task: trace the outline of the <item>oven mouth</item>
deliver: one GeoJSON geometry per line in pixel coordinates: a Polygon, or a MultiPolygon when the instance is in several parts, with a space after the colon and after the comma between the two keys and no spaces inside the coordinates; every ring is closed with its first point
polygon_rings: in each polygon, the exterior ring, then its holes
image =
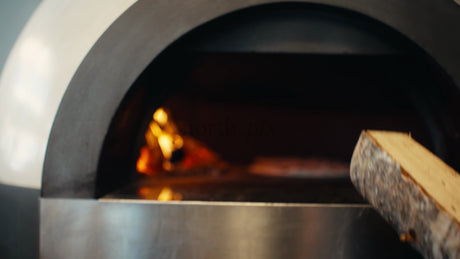
{"type": "MultiPolygon", "coordinates": [[[[113,120],[101,154],[96,186],[98,198],[251,202],[318,203],[365,203],[355,190],[348,177],[348,165],[354,145],[362,129],[375,129],[411,132],[412,136],[444,159],[450,147],[442,128],[444,123],[450,123],[449,118],[441,122],[440,113],[444,112],[445,88],[450,86],[428,58],[414,45],[395,32],[379,24],[347,11],[314,6],[293,9],[293,5],[274,5],[255,8],[227,15],[200,27],[182,37],[160,54],[144,71],[129,91],[113,120]],[[160,128],[152,117],[159,110],[172,117],[168,135],[171,146],[175,140],[180,142],[180,147],[169,151],[169,157],[165,158],[159,145],[146,150],[146,136],[153,124],[160,128]],[[211,157],[199,167],[184,169],[183,160],[192,157],[200,147],[211,157]],[[143,149],[151,157],[149,172],[136,169],[143,149]],[[314,26],[330,28],[334,33],[315,32],[307,37],[305,31],[311,33],[314,26]],[[189,146],[184,155],[183,141],[189,146]],[[348,40],[353,36],[361,41],[355,42],[348,40]],[[318,176],[318,165],[324,169],[318,176]],[[338,173],[330,174],[338,167],[338,173]],[[280,41],[280,34],[286,37],[280,41]]],[[[160,137],[150,136],[158,143],[160,137]]]]}
{"type": "MultiPolygon", "coordinates": [[[[349,161],[354,145],[361,129],[372,128],[411,132],[412,136],[431,148],[445,148],[441,142],[436,146],[430,130],[437,125],[428,125],[423,116],[432,116],[420,112],[414,99],[418,96],[414,89],[404,84],[429,87],[431,80],[415,77],[421,69],[416,58],[400,55],[327,55],[263,53],[198,53],[181,51],[179,55],[184,68],[172,70],[179,80],[170,79],[172,75],[165,71],[159,74],[169,75],[159,82],[172,86],[160,101],[147,104],[156,109],[143,115],[142,119],[147,126],[140,127],[136,133],[137,144],[132,147],[133,153],[130,163],[130,183],[100,197],[162,200],[300,203],[325,203],[360,204],[365,202],[355,190],[348,177],[349,161]],[[170,141],[168,158],[162,153],[162,146],[157,144],[148,145],[149,139],[156,143],[166,136],[170,141]],[[135,166],[141,162],[142,152],[148,150],[150,164],[144,172],[135,166]],[[167,123],[154,119],[160,112],[170,119],[167,123]],[[159,130],[162,136],[151,133],[159,130]],[[196,166],[186,166],[192,161],[196,166]],[[178,140],[179,146],[173,147],[178,140]]],[[[165,69],[171,67],[167,65],[157,65],[165,69]]]]}

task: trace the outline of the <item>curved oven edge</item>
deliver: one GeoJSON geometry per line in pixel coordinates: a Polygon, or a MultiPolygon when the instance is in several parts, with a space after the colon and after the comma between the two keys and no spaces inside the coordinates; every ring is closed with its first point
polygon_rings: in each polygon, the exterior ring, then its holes
{"type": "Polygon", "coordinates": [[[45,258],[421,258],[407,243],[401,243],[398,236],[384,220],[368,205],[331,205],[311,204],[307,205],[195,202],[166,202],[144,201],[41,198],[40,203],[40,257],[45,258]]]}

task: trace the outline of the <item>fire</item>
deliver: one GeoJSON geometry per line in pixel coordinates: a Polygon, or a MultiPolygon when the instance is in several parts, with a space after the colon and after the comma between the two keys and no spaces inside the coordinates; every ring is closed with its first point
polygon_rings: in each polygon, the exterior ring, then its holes
{"type": "Polygon", "coordinates": [[[209,166],[219,168],[223,165],[216,154],[207,148],[198,141],[190,137],[181,136],[176,125],[172,120],[170,115],[166,109],[160,107],[154,113],[151,121],[145,135],[146,144],[141,148],[139,157],[136,166],[139,173],[150,175],[154,175],[161,172],[179,171],[184,172],[193,168],[197,168],[209,166]]]}
{"type": "Polygon", "coordinates": [[[171,159],[173,151],[180,149],[183,145],[183,139],[178,133],[176,125],[170,120],[168,120],[169,116],[163,108],[159,108],[153,115],[153,119],[149,126],[150,132],[157,140],[162,153],[164,157],[164,159],[169,160],[171,159]]]}
{"type": "Polygon", "coordinates": [[[154,121],[155,121],[162,126],[164,126],[168,121],[168,116],[166,112],[163,108],[159,108],[154,114],[153,117],[154,121]]]}
{"type": "Polygon", "coordinates": [[[158,108],[152,116],[153,118],[146,133],[145,132],[146,145],[141,149],[139,158],[137,162],[137,170],[138,172],[150,175],[162,170],[162,169],[167,171],[173,169],[172,163],[170,162],[174,152],[180,150],[183,146],[183,139],[178,133],[177,126],[168,118],[170,117],[164,108],[158,108]],[[161,153],[159,155],[158,149],[161,153]]]}
{"type": "Polygon", "coordinates": [[[150,152],[147,147],[142,147],[140,151],[140,156],[138,160],[137,161],[137,165],[136,165],[138,173],[139,172],[141,172],[147,174],[152,174],[153,172],[149,166],[150,154],[150,152]]]}

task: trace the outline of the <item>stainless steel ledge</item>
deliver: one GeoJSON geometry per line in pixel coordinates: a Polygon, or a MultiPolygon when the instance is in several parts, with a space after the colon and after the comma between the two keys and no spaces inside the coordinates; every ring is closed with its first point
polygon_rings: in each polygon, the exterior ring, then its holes
{"type": "Polygon", "coordinates": [[[420,256],[408,245],[400,242],[397,235],[385,221],[368,205],[286,204],[224,202],[161,202],[141,200],[121,200],[59,199],[41,198],[40,203],[40,257],[45,258],[416,258],[420,256]]]}

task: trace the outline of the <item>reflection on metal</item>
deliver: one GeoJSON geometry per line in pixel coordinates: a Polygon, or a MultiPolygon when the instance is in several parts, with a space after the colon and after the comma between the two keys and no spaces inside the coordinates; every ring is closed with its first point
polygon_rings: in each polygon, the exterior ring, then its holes
{"type": "Polygon", "coordinates": [[[415,258],[419,257],[408,245],[400,242],[396,233],[367,205],[320,205],[296,204],[292,205],[259,203],[166,202],[110,200],[60,199],[40,199],[40,254],[42,258],[415,258]]]}
{"type": "Polygon", "coordinates": [[[172,189],[168,187],[163,187],[157,198],[157,200],[162,201],[181,200],[182,199],[182,195],[179,193],[175,193],[172,189]]]}

